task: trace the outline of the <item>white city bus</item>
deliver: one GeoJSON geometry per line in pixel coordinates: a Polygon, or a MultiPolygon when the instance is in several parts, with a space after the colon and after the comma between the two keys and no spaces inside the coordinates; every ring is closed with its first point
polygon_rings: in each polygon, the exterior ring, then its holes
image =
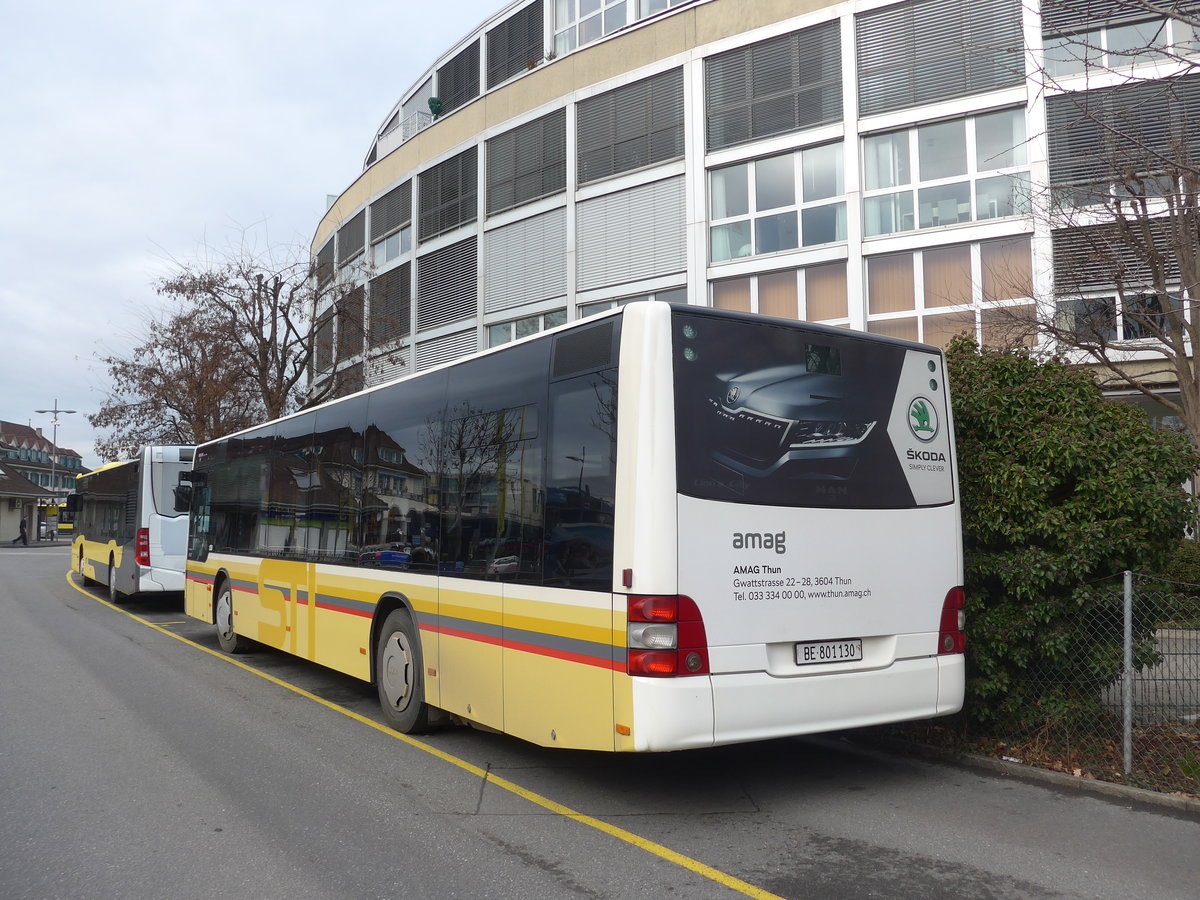
{"type": "Polygon", "coordinates": [[[67,510],[74,522],[72,554],[75,567],[86,583],[99,583],[107,586],[110,599],[115,603],[132,594],[183,591],[188,526],[186,514],[176,510],[173,495],[180,473],[191,468],[195,448],[188,446],[151,446],[142,448],[134,459],[107,464],[77,477],[75,492],[68,497],[67,510]]]}
{"type": "Polygon", "coordinates": [[[402,731],[420,731],[451,716],[547,746],[614,751],[656,751],[709,746],[946,714],[961,709],[964,685],[961,534],[944,357],[932,347],[833,328],[658,302],[642,301],[198,447],[190,482],[192,520],[185,603],[188,614],[216,625],[220,644],[231,653],[262,643],[376,684],[386,719],[402,731]]]}

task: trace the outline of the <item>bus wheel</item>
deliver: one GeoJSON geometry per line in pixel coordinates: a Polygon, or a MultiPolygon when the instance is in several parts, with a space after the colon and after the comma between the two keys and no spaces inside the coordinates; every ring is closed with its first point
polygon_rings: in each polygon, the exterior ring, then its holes
{"type": "Polygon", "coordinates": [[[383,715],[390,726],[403,733],[419,733],[429,730],[429,711],[424,701],[424,672],[421,657],[419,635],[407,610],[397,609],[388,616],[384,623],[377,646],[376,669],[377,687],[383,715]]]}
{"type": "Polygon", "coordinates": [[[94,580],[86,574],[85,560],[81,549],[79,554],[78,563],[78,572],[84,585],[88,586],[96,584],[94,580]]]}
{"type": "Polygon", "coordinates": [[[248,641],[236,633],[233,618],[233,609],[232,590],[230,582],[226,580],[222,584],[217,597],[215,611],[215,622],[217,630],[218,643],[225,652],[233,654],[246,652],[249,646],[248,641]]]}
{"type": "Polygon", "coordinates": [[[108,593],[109,601],[115,605],[120,603],[125,599],[125,595],[120,592],[117,588],[117,567],[111,559],[110,561],[108,575],[108,593]]]}

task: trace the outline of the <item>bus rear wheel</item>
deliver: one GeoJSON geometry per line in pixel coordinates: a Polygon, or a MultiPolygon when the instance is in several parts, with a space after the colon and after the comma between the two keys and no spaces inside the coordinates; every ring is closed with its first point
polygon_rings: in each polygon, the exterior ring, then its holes
{"type": "Polygon", "coordinates": [[[118,590],[117,585],[117,568],[113,560],[110,560],[108,571],[108,580],[107,584],[109,601],[114,605],[119,604],[125,599],[125,595],[118,590]]]}
{"type": "Polygon", "coordinates": [[[85,586],[90,586],[96,584],[95,580],[86,574],[86,567],[85,560],[82,549],[80,549],[78,560],[77,570],[85,586]]]}
{"type": "Polygon", "coordinates": [[[376,682],[383,715],[388,724],[402,733],[421,733],[429,730],[429,710],[424,701],[424,671],[421,655],[419,634],[408,611],[398,608],[387,616],[381,631],[376,651],[376,682]]]}
{"type": "Polygon", "coordinates": [[[233,618],[233,603],[231,583],[227,580],[222,583],[217,595],[215,611],[215,620],[218,642],[222,650],[230,654],[245,653],[249,648],[248,641],[236,633],[233,618]]]}

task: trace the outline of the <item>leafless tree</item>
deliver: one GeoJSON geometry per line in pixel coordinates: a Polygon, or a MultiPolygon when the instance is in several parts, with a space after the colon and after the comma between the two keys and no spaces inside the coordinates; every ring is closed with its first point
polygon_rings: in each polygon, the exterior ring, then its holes
{"type": "MultiPolygon", "coordinates": [[[[148,443],[198,443],[339,395],[352,374],[323,379],[314,391],[307,384],[314,360],[326,338],[312,322],[313,311],[323,304],[337,312],[343,333],[340,343],[348,356],[362,352],[363,290],[352,277],[316,278],[316,266],[303,248],[282,248],[260,255],[243,239],[242,244],[227,252],[206,251],[199,261],[177,263],[173,272],[153,283],[158,294],[166,300],[165,312],[147,319],[144,333],[130,353],[101,357],[110,379],[108,396],[90,422],[103,433],[96,441],[96,452],[105,460],[124,456],[148,443]]],[[[325,350],[333,354],[332,341],[325,350]]]]}
{"type": "Polygon", "coordinates": [[[102,432],[94,447],[101,459],[112,460],[132,457],[140,447],[151,444],[187,444],[201,442],[247,426],[263,417],[263,404],[230,363],[225,345],[211,313],[203,308],[193,308],[147,321],[145,338],[126,356],[111,355],[101,358],[110,379],[109,394],[99,410],[88,417],[92,426],[102,432]]]}
{"type": "Polygon", "coordinates": [[[1033,212],[1050,229],[1053,244],[1055,316],[1041,315],[1034,326],[1054,352],[1094,365],[1108,386],[1130,389],[1157,401],[1179,417],[1194,441],[1200,442],[1200,376],[1193,351],[1200,336],[1200,316],[1194,313],[1200,294],[1200,142],[1200,3],[1162,3],[1155,0],[1111,0],[1103,5],[1110,18],[1094,19],[1078,1],[1050,0],[1043,6],[1045,41],[1038,77],[1046,88],[1049,183],[1034,187],[1033,212]]]}

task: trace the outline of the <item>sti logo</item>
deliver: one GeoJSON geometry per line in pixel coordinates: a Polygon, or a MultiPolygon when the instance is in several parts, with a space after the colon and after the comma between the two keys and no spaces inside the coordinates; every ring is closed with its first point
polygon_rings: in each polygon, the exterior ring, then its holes
{"type": "Polygon", "coordinates": [[[939,425],[936,409],[931,401],[924,397],[917,396],[909,404],[907,420],[910,430],[915,438],[922,442],[927,443],[933,440],[938,435],[939,425]]]}

